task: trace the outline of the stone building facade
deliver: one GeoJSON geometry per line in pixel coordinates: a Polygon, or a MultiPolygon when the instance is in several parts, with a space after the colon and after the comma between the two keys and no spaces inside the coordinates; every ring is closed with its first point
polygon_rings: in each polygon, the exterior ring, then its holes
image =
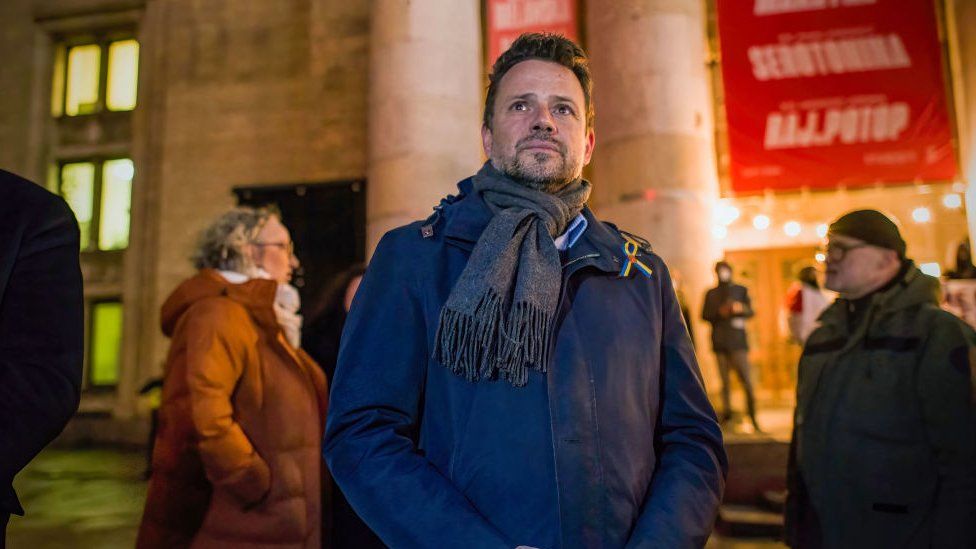
{"type": "MultiPolygon", "coordinates": [[[[483,161],[478,133],[485,85],[481,0],[5,0],[0,3],[0,90],[0,166],[59,190],[66,163],[89,162],[105,181],[105,161],[132,159],[127,246],[104,251],[96,245],[81,253],[90,312],[101,303],[119,303],[121,312],[115,377],[107,384],[92,383],[94,349],[89,349],[88,382],[80,412],[68,435],[134,442],[144,437],[146,406],[137,389],[160,372],[168,345],[158,328],[158,307],[177,283],[193,271],[188,260],[196,234],[216,215],[235,203],[234,188],[354,180],[366,180],[366,256],[385,230],[428,215],[432,206],[483,161]],[[92,112],[71,117],[51,106],[64,74],[59,56],[77,44],[100,43],[105,57],[113,41],[134,38],[139,46],[135,109],[113,112],[101,96],[89,106],[92,112]]],[[[597,148],[588,173],[595,185],[591,205],[597,214],[645,237],[680,275],[692,311],[698,311],[701,293],[712,283],[711,265],[727,249],[778,247],[792,243],[739,232],[724,240],[714,237],[711,220],[720,199],[722,121],[715,99],[714,48],[707,29],[713,3],[702,0],[588,0],[582,3],[584,39],[594,71],[597,148]]],[[[961,153],[968,180],[976,180],[976,40],[970,32],[948,35],[957,70],[955,77],[961,153]]],[[[910,186],[862,193],[766,196],[764,206],[826,220],[851,205],[897,206],[922,194],[910,186]]],[[[908,232],[909,248],[935,257],[967,228],[961,209],[954,216],[908,232]]],[[[973,2],[945,0],[958,28],[976,27],[973,2]]],[[[701,353],[709,386],[716,377],[708,353],[701,353]]],[[[707,333],[700,321],[695,328],[698,341],[706,341],[707,333]]],[[[100,86],[112,79],[101,69],[100,86]]]]}

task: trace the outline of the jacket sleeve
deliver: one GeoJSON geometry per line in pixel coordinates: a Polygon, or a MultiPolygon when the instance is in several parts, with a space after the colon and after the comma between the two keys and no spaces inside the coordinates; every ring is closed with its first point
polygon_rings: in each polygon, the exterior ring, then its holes
{"type": "Polygon", "coordinates": [[[77,408],[79,402],[83,355],[83,308],[82,279],[79,264],[79,231],[73,216],[63,200],[49,195],[39,210],[25,213],[30,219],[20,236],[4,231],[0,253],[0,513],[24,514],[11,487],[14,476],[47,444],[59,434],[77,408]]]}
{"type": "Polygon", "coordinates": [[[938,469],[939,485],[935,504],[932,547],[976,547],[976,480],[976,404],[974,400],[974,384],[976,377],[976,336],[969,327],[947,313],[938,311],[947,318],[930,330],[918,367],[917,387],[928,440],[933,448],[938,469]]]}
{"type": "Polygon", "coordinates": [[[748,289],[740,285],[741,291],[741,302],[743,307],[742,311],[733,314],[733,316],[747,318],[754,316],[754,311],[751,305],[751,300],[748,293],[748,289]]]}
{"type": "Polygon", "coordinates": [[[713,323],[723,319],[719,313],[717,299],[717,293],[713,290],[709,290],[706,294],[703,300],[702,313],[701,318],[708,322],[713,323]]]}
{"type": "Polygon", "coordinates": [[[428,461],[417,445],[428,358],[428,331],[436,327],[426,325],[417,281],[409,266],[417,261],[397,240],[397,232],[387,234],[379,244],[358,291],[344,329],[330,402],[323,451],[334,478],[355,510],[389,547],[403,548],[453,547],[512,548],[518,545],[505,539],[471,504],[453,483],[428,461]]]}
{"type": "Polygon", "coordinates": [[[231,399],[238,380],[242,374],[244,361],[249,352],[247,343],[239,331],[242,324],[250,322],[246,312],[236,304],[228,304],[220,300],[208,300],[197,304],[188,312],[184,328],[187,342],[187,379],[192,420],[202,461],[208,478],[216,487],[224,489],[239,500],[242,505],[252,505],[263,499],[270,487],[270,470],[263,458],[259,455],[235,418],[231,399]]]}
{"type": "Polygon", "coordinates": [[[663,330],[661,356],[662,402],[656,428],[655,450],[657,454],[657,466],[638,520],[627,547],[702,548],[712,531],[722,497],[727,469],[727,459],[720,430],[715,413],[707,397],[692,346],[680,319],[680,313],[668,273],[662,263],[656,271],[662,275],[662,320],[663,330]]]}

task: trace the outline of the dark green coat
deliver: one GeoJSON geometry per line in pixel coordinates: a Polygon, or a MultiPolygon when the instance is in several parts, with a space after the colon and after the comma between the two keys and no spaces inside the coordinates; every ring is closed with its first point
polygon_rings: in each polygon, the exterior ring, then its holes
{"type": "Polygon", "coordinates": [[[808,339],[800,363],[795,423],[789,477],[790,496],[787,508],[787,535],[792,547],[976,547],[976,424],[974,420],[972,360],[976,335],[968,325],[936,305],[936,281],[910,266],[901,281],[874,295],[859,327],[848,327],[847,300],[839,299],[821,315],[821,325],[808,339]]]}

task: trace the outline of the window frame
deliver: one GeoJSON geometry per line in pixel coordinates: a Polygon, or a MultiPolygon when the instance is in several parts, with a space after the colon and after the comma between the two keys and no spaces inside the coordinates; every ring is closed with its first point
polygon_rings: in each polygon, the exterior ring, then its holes
{"type": "Polygon", "coordinates": [[[94,166],[92,197],[92,211],[88,239],[88,245],[80,250],[81,254],[103,253],[101,254],[123,253],[129,248],[132,224],[131,213],[131,194],[136,183],[136,174],[133,174],[130,190],[130,208],[129,231],[127,238],[127,243],[124,248],[110,249],[103,249],[99,247],[99,242],[101,227],[101,217],[104,174],[105,163],[115,160],[128,160],[134,162],[131,155],[109,154],[111,155],[95,155],[83,157],[60,158],[55,164],[57,173],[56,186],[53,192],[63,198],[62,190],[63,184],[63,171],[65,164],[90,163],[94,166]]]}
{"type": "MultiPolygon", "coordinates": [[[[133,40],[138,44],[141,58],[142,45],[133,29],[113,29],[94,32],[77,33],[56,37],[54,47],[52,61],[54,68],[58,68],[56,64],[59,54],[63,52],[63,65],[60,69],[60,79],[62,83],[58,103],[58,114],[50,113],[53,119],[77,118],[100,115],[106,113],[127,113],[137,109],[139,105],[137,92],[137,100],[133,109],[123,110],[112,110],[107,107],[109,55],[109,48],[112,43],[128,40],[133,40]],[[97,97],[94,110],[90,113],[71,115],[67,113],[68,80],[70,51],[73,47],[96,45],[100,48],[97,97]]],[[[51,82],[55,82],[54,71],[51,70],[51,82]]],[[[137,68],[136,74],[138,91],[138,76],[141,70],[137,68]]],[[[51,89],[52,94],[58,92],[52,84],[51,89]]],[[[53,109],[55,102],[53,98],[49,101],[53,109]]]]}
{"type": "Polygon", "coordinates": [[[125,315],[125,306],[122,296],[118,295],[110,295],[112,296],[94,297],[86,300],[85,307],[85,343],[84,374],[82,384],[83,392],[105,393],[115,392],[120,384],[123,374],[125,315]],[[114,384],[95,384],[93,378],[93,359],[95,348],[95,338],[96,334],[94,328],[95,309],[97,305],[105,303],[119,304],[122,310],[122,322],[120,329],[117,376],[114,384]]]}

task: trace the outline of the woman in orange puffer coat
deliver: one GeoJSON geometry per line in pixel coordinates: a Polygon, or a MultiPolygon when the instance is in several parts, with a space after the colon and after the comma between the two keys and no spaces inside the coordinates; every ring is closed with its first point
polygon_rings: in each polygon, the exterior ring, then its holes
{"type": "Polygon", "coordinates": [[[145,510],[137,541],[137,548],[214,547],[273,548],[320,548],[322,476],[321,439],[327,405],[326,381],[319,367],[298,346],[301,321],[296,290],[287,283],[297,265],[288,231],[272,211],[238,208],[224,215],[204,233],[195,261],[199,273],[182,283],[162,306],[162,328],[172,341],[164,372],[163,398],[145,510]]]}

